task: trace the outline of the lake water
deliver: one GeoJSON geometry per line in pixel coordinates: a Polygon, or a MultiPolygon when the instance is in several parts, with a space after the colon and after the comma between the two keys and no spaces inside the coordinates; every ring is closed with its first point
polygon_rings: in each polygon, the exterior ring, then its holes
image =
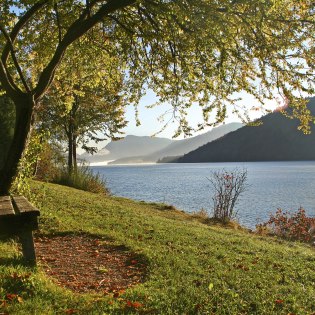
{"type": "Polygon", "coordinates": [[[213,194],[210,183],[207,177],[211,176],[211,171],[221,169],[232,170],[237,167],[241,169],[245,168],[248,172],[248,182],[249,186],[240,198],[236,207],[238,220],[242,225],[252,228],[257,224],[267,220],[270,213],[274,213],[278,207],[288,211],[297,211],[301,205],[306,210],[308,215],[315,216],[315,161],[305,161],[301,162],[259,162],[237,163],[210,163],[176,164],[132,165],[95,166],[90,168],[104,176],[108,187],[114,195],[140,200],[154,202],[162,202],[173,205],[178,208],[188,212],[198,211],[202,208],[211,211],[213,194]]]}

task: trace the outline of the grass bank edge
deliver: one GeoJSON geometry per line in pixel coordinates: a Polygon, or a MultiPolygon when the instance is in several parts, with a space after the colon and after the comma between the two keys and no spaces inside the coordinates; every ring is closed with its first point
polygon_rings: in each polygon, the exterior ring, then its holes
{"type": "Polygon", "coordinates": [[[282,313],[310,314],[315,311],[313,303],[315,276],[314,268],[315,252],[310,246],[295,242],[289,242],[274,238],[255,235],[242,229],[237,230],[216,225],[204,225],[198,218],[161,204],[139,202],[124,198],[93,194],[58,185],[33,182],[32,188],[36,195],[36,202],[43,213],[40,220],[41,233],[48,234],[73,233],[86,233],[101,237],[108,237],[116,244],[122,244],[147,258],[149,274],[145,283],[128,290],[121,300],[99,294],[78,295],[56,286],[44,275],[42,267],[32,270],[19,265],[19,257],[14,243],[0,243],[1,253],[0,299],[5,300],[6,291],[10,285],[10,275],[32,273],[32,285],[26,281],[25,285],[34,286],[34,294],[22,296],[23,302],[14,301],[7,303],[7,310],[16,314],[24,312],[53,314],[73,309],[80,313],[103,314],[117,314],[147,312],[151,311],[160,314],[235,314],[239,313],[258,314],[277,314],[282,313]],[[143,309],[133,309],[125,305],[128,300],[141,302],[143,309]]]}

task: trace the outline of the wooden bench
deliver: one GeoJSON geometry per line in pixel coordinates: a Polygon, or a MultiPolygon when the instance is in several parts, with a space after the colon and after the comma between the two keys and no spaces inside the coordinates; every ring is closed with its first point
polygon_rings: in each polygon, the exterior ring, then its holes
{"type": "Polygon", "coordinates": [[[32,231],[38,229],[38,222],[37,218],[40,214],[40,211],[30,204],[26,198],[22,196],[16,196],[12,197],[8,196],[0,196],[0,236],[9,237],[9,238],[17,236],[19,237],[22,247],[23,256],[26,261],[33,264],[36,264],[36,258],[32,231]]]}

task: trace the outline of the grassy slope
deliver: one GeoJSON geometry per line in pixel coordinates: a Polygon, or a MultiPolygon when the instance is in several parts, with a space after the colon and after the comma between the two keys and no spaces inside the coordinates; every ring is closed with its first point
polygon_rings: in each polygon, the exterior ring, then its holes
{"type": "Polygon", "coordinates": [[[21,266],[15,243],[0,243],[0,304],[6,293],[17,293],[24,299],[20,303],[15,299],[7,304],[6,309],[10,314],[65,314],[65,310],[73,309],[78,310],[78,314],[119,314],[138,312],[145,314],[309,314],[315,313],[315,251],[306,245],[285,242],[270,238],[261,237],[245,232],[205,225],[180,212],[167,210],[161,205],[140,203],[121,198],[112,197],[108,198],[56,185],[35,183],[34,187],[41,201],[41,228],[43,233],[82,232],[111,238],[115,244],[123,244],[144,257],[148,263],[148,274],[146,282],[129,290],[119,299],[115,299],[111,296],[75,294],[54,285],[44,274],[40,265],[36,270],[21,266]],[[126,300],[141,302],[145,306],[139,310],[126,307],[126,300]]]}

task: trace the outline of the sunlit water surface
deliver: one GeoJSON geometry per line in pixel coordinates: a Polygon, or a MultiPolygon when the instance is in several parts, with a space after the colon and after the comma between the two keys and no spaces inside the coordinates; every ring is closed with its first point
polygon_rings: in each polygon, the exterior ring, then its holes
{"type": "Polygon", "coordinates": [[[154,202],[162,202],[173,205],[178,208],[190,212],[197,211],[203,208],[211,212],[213,191],[208,179],[211,175],[211,171],[221,169],[232,170],[236,168],[248,170],[248,187],[240,198],[236,208],[238,221],[243,225],[252,228],[257,224],[267,220],[270,213],[274,213],[278,207],[288,211],[295,211],[301,206],[306,209],[308,215],[315,216],[315,161],[304,161],[302,162],[259,162],[237,163],[211,163],[177,164],[134,165],[96,166],[90,168],[103,175],[112,194],[139,200],[154,202]]]}

